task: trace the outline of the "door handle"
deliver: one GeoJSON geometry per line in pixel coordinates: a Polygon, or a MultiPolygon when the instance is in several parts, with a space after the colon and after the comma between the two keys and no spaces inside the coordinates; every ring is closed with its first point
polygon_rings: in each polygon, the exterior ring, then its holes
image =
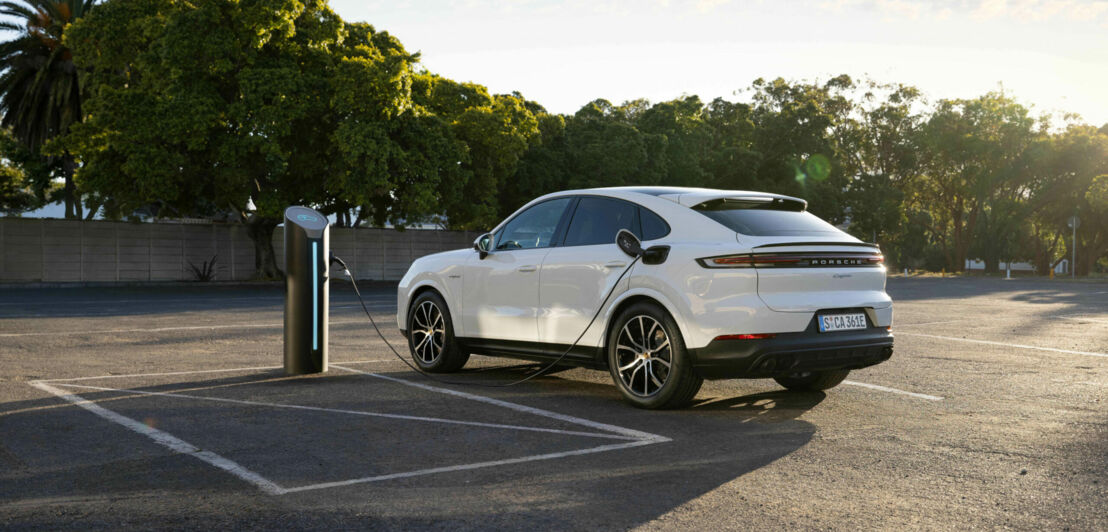
{"type": "Polygon", "coordinates": [[[522,272],[533,272],[537,270],[537,267],[534,265],[525,265],[517,268],[517,271],[522,272]]]}
{"type": "Polygon", "coordinates": [[[626,262],[620,261],[611,261],[606,264],[605,263],[605,268],[621,268],[625,266],[626,266],[626,262]]]}

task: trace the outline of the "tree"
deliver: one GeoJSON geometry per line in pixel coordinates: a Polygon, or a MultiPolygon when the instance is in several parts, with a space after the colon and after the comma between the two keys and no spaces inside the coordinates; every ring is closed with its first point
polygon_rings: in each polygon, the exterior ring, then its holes
{"type": "Polygon", "coordinates": [[[501,214],[506,216],[536,197],[569,188],[570,176],[572,172],[569,166],[569,152],[566,117],[561,115],[541,114],[536,115],[540,133],[537,140],[521,158],[515,174],[504,186],[500,199],[501,214]]]}
{"type": "MultiPolygon", "coordinates": [[[[14,19],[0,22],[0,29],[18,32],[14,38],[0,44],[0,110],[3,114],[0,125],[11,129],[18,140],[36,155],[47,149],[50,141],[68,133],[71,126],[82,120],[82,90],[72,53],[63,40],[66,28],[92,10],[95,0],[20,0],[0,2],[0,15],[14,19]]],[[[74,179],[77,163],[72,153],[64,147],[57,147],[58,165],[65,182],[63,194],[66,218],[80,218],[82,214],[81,199],[74,179]]]]}
{"type": "Polygon", "coordinates": [[[752,84],[754,107],[750,118],[755,126],[753,150],[759,154],[756,170],[756,185],[762,189],[801,197],[809,201],[809,210],[833,223],[842,223],[846,217],[844,194],[849,179],[859,172],[854,150],[858,126],[851,116],[854,106],[847,93],[856,87],[849,76],[841,75],[822,83],[791,83],[779,78],[769,82],[759,79],[752,84]]]}
{"type": "Polygon", "coordinates": [[[172,215],[233,216],[246,224],[255,243],[257,275],[278,277],[271,237],[285,207],[294,204],[312,205],[333,212],[350,208],[376,223],[407,223],[435,211],[434,192],[443,176],[455,176],[460,149],[449,137],[446,125],[418,111],[411,100],[412,67],[418,56],[406,52],[397,39],[366,24],[346,24],[320,0],[259,3],[231,0],[136,0],[107,3],[73,26],[67,37],[79,63],[90,67],[88,117],[66,140],[84,156],[83,178],[90,188],[112,197],[112,216],[123,216],[137,208],[152,204],[159,213],[172,215]]]}
{"type": "Polygon", "coordinates": [[[465,143],[469,158],[461,164],[469,174],[469,179],[459,196],[442,198],[452,228],[485,229],[492,227],[500,220],[500,196],[512,186],[508,182],[515,174],[519,162],[528,149],[539,140],[538,121],[528,108],[524,99],[513,95],[494,95],[491,105],[468,108],[453,120],[452,127],[455,137],[465,143]]]}
{"type": "Polygon", "coordinates": [[[622,109],[611,104],[605,100],[597,100],[584,106],[566,122],[568,177],[565,187],[570,188],[660,184],[664,173],[664,138],[645,134],[631,123],[622,109]]]}
{"type": "Polygon", "coordinates": [[[704,120],[712,132],[708,152],[703,165],[708,174],[711,186],[723,189],[736,189],[740,190],[756,188],[756,169],[760,162],[761,155],[754,148],[755,125],[752,120],[752,107],[746,104],[729,102],[721,98],[716,98],[704,109],[704,120]]]}
{"type": "Polygon", "coordinates": [[[42,207],[54,197],[59,187],[54,184],[52,179],[57,168],[56,161],[51,161],[32,151],[24,144],[15,138],[9,130],[0,130],[0,170],[3,174],[0,196],[0,210],[10,215],[15,215],[42,207]]]}
{"type": "MultiPolygon", "coordinates": [[[[1036,138],[1035,121],[1024,107],[1000,93],[990,93],[973,100],[942,100],[921,129],[920,144],[924,156],[922,174],[912,195],[916,208],[927,209],[933,214],[928,230],[938,241],[945,255],[946,268],[952,271],[963,271],[975,237],[978,223],[994,199],[1005,195],[1010,199],[1019,192],[1013,192],[1025,178],[1023,153],[1036,138]]],[[[994,233],[1005,229],[994,228],[994,233]]]]}
{"type": "Polygon", "coordinates": [[[412,66],[418,59],[417,55],[407,53],[397,39],[366,24],[348,24],[346,35],[339,50],[340,58],[333,81],[332,109],[338,121],[330,141],[337,149],[343,163],[328,189],[329,195],[339,201],[349,201],[361,206],[359,217],[368,219],[378,226],[388,223],[401,227],[444,213],[439,198],[459,198],[469,176],[459,165],[466,157],[465,146],[455,138],[447,121],[433,114],[433,99],[447,100],[446,95],[434,94],[437,81],[449,82],[432,76],[412,73],[412,66]]]}
{"type": "Polygon", "coordinates": [[[1078,232],[1076,273],[1083,276],[1091,271],[1098,258],[1102,257],[1108,248],[1108,176],[1108,134],[1088,125],[1076,124],[1056,134],[1044,143],[1035,160],[1035,170],[1040,176],[1029,194],[1034,210],[1034,221],[1040,229],[1039,264],[1053,268],[1060,261],[1073,256],[1072,233],[1067,223],[1071,216],[1078,215],[1081,224],[1078,232]]]}
{"type": "Polygon", "coordinates": [[[15,215],[32,209],[39,205],[36,197],[27,184],[24,174],[17,168],[9,164],[0,162],[0,213],[7,215],[15,215]]]}
{"type": "Polygon", "coordinates": [[[661,181],[667,184],[677,186],[703,186],[711,180],[704,167],[708,161],[708,151],[711,146],[712,132],[704,120],[704,107],[698,96],[687,96],[680,99],[658,103],[639,112],[629,114],[634,117],[633,122],[641,133],[658,139],[665,158],[652,157],[655,161],[664,160],[664,167],[658,167],[654,170],[662,174],[661,181]]]}
{"type": "Polygon", "coordinates": [[[321,129],[330,126],[327,72],[332,64],[329,49],[343,37],[343,22],[321,1],[253,4],[231,0],[168,1],[136,0],[106,3],[73,25],[65,37],[79,64],[89,68],[86,122],[75,125],[65,143],[81,153],[85,163],[81,177],[93,189],[114,199],[110,216],[118,217],[150,204],[159,215],[235,216],[247,223],[255,244],[257,273],[264,277],[279,277],[270,240],[285,205],[320,202],[330,154],[318,151],[321,129]]]}
{"type": "Polygon", "coordinates": [[[913,87],[895,84],[884,85],[869,81],[857,109],[858,127],[854,142],[856,174],[846,181],[845,204],[850,213],[849,232],[864,240],[872,240],[880,244],[888,263],[916,267],[921,259],[920,234],[914,234],[907,228],[910,214],[906,212],[905,192],[919,173],[917,133],[923,117],[915,108],[920,104],[921,93],[913,87]]]}

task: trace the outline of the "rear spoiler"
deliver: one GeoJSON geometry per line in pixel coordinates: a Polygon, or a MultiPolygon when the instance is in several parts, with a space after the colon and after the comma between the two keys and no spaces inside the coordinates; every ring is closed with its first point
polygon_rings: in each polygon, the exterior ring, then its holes
{"type": "MultiPolygon", "coordinates": [[[[777,210],[785,210],[803,212],[807,209],[807,200],[785,196],[753,195],[734,195],[709,198],[695,198],[701,201],[688,205],[694,209],[711,208],[721,204],[725,205],[737,203],[758,204],[777,210]]],[[[687,197],[682,195],[680,199],[684,200],[687,197]]]]}
{"type": "Polygon", "coordinates": [[[787,243],[774,243],[755,246],[753,249],[772,247],[805,246],[859,246],[879,249],[879,245],[875,243],[849,242],[789,242],[787,243]]]}

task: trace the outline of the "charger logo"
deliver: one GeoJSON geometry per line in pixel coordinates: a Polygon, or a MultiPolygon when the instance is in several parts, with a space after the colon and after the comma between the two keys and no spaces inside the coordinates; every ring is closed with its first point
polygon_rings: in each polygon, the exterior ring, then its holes
{"type": "Polygon", "coordinates": [[[318,218],[312,215],[306,214],[298,214],[296,218],[298,221],[307,222],[317,222],[318,218]]]}

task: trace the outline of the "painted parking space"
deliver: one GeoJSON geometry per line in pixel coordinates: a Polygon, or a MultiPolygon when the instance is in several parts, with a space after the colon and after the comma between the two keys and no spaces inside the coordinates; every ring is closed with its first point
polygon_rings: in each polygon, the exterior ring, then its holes
{"type": "MultiPolygon", "coordinates": [[[[853,373],[844,384],[823,394],[789,394],[771,381],[709,381],[691,408],[650,413],[624,405],[604,371],[560,370],[513,388],[496,389],[438,383],[414,374],[388,352],[345,292],[332,301],[332,369],[323,376],[288,378],[280,372],[281,297],[264,289],[223,305],[213,292],[142,297],[122,293],[104,316],[79,291],[22,298],[2,293],[0,300],[12,312],[36,297],[54,303],[27,308],[43,317],[0,317],[0,458],[0,524],[59,528],[76,521],[104,529],[139,521],[186,529],[217,522],[227,526],[325,528],[336,519],[375,528],[541,528],[786,528],[823,526],[940,527],[953,521],[967,526],[1029,528],[1102,528],[1106,473],[1102,459],[1108,389],[1104,357],[1065,352],[1103,353],[1108,311],[1081,291],[1029,284],[930,284],[890,280],[889,291],[897,301],[896,352],[890,362],[853,373]]],[[[492,384],[515,380],[536,368],[530,363],[478,356],[448,380],[492,384]]],[[[394,313],[393,293],[386,287],[371,291],[374,319],[389,325],[394,313]]],[[[384,330],[391,344],[406,345],[397,331],[384,330]]]]}

